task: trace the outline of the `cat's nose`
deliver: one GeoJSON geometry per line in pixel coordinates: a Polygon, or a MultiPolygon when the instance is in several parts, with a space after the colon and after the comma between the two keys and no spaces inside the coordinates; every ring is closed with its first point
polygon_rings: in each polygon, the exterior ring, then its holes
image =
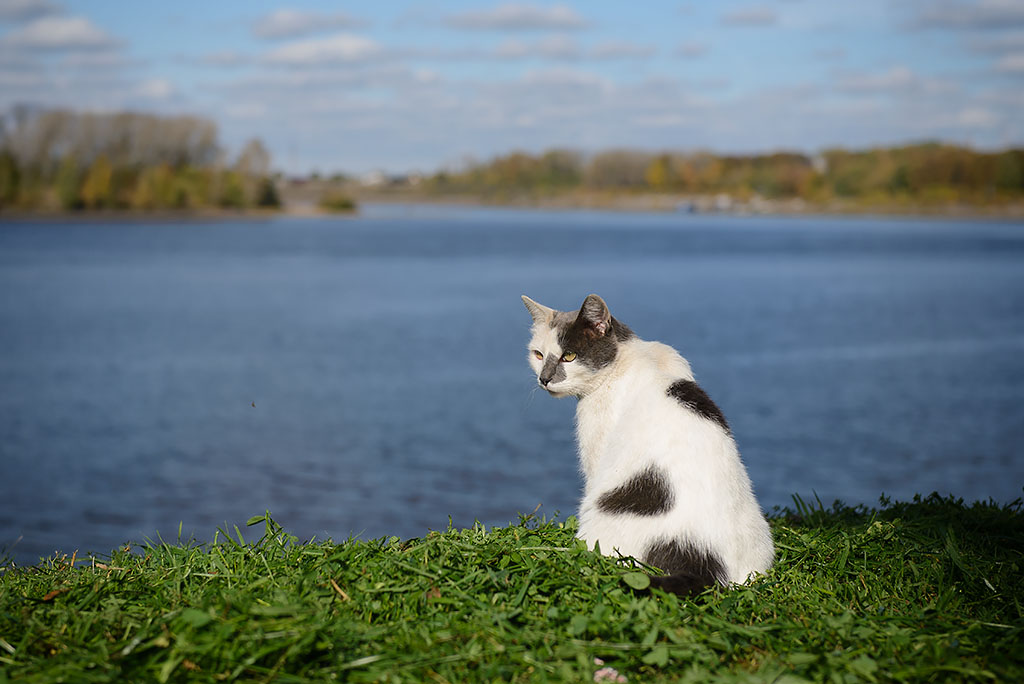
{"type": "Polygon", "coordinates": [[[550,383],[551,377],[540,376],[539,378],[538,378],[541,385],[545,387],[550,383]]]}

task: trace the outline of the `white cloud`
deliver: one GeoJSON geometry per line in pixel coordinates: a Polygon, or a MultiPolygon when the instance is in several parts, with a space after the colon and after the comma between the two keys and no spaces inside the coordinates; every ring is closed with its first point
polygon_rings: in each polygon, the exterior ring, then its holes
{"type": "Polygon", "coordinates": [[[536,151],[561,145],[590,151],[623,146],[656,149],[689,149],[704,147],[729,154],[785,148],[810,151],[836,145],[852,147],[892,144],[928,137],[1000,145],[1017,135],[1005,127],[1024,103],[1020,96],[996,89],[988,100],[975,91],[970,99],[927,87],[929,80],[907,66],[873,72],[844,74],[849,91],[808,81],[788,87],[774,86],[755,93],[733,89],[714,91],[697,82],[666,76],[638,80],[608,76],[595,68],[545,67],[527,71],[523,76],[448,80],[419,72],[392,59],[356,64],[349,68],[332,67],[261,71],[236,84],[211,85],[208,91],[224,98],[225,113],[241,123],[258,121],[280,150],[293,139],[307,137],[293,166],[300,172],[312,163],[323,168],[436,168],[444,159],[453,160],[467,153],[482,158],[517,148],[536,151]],[[301,132],[281,124],[289,121],[303,121],[301,132]]]}
{"type": "Polygon", "coordinates": [[[610,41],[597,43],[588,47],[582,46],[568,34],[555,33],[532,40],[509,38],[490,49],[476,47],[439,49],[404,49],[388,50],[387,55],[397,59],[424,60],[476,61],[489,59],[508,60],[535,59],[556,60],[595,60],[640,59],[647,58],[657,53],[657,47],[624,41],[610,41]]]}
{"type": "Polygon", "coordinates": [[[368,38],[348,33],[340,33],[328,37],[292,42],[275,49],[266,55],[265,61],[272,64],[296,66],[304,66],[363,61],[380,56],[383,52],[379,44],[368,38]]]}
{"type": "Polygon", "coordinates": [[[988,128],[998,123],[999,117],[990,110],[979,107],[969,107],[961,110],[957,115],[955,123],[970,128],[988,128]]]}
{"type": "Polygon", "coordinates": [[[0,0],[0,21],[20,22],[59,12],[60,8],[48,0],[0,0]]]}
{"type": "Polygon", "coordinates": [[[264,103],[258,103],[248,102],[246,103],[235,103],[226,105],[224,109],[224,114],[228,117],[235,119],[251,120],[264,118],[268,112],[268,106],[264,103]]]}
{"type": "Polygon", "coordinates": [[[339,88],[353,89],[368,86],[371,78],[383,79],[378,69],[371,74],[363,71],[314,68],[309,69],[278,71],[264,71],[237,79],[213,82],[202,87],[212,92],[227,94],[232,101],[239,97],[248,98],[264,97],[271,101],[280,97],[293,98],[297,91],[333,90],[339,88]]]}
{"type": "Polygon", "coordinates": [[[34,89],[44,87],[47,82],[42,75],[37,72],[20,69],[2,69],[0,72],[0,88],[7,89],[34,89]]]}
{"type": "Polygon", "coordinates": [[[996,71],[1006,74],[1024,75],[1024,52],[1006,55],[997,61],[995,67],[996,71]]]}
{"type": "Polygon", "coordinates": [[[847,55],[846,49],[842,47],[831,47],[818,49],[813,52],[813,56],[817,59],[828,61],[836,61],[845,59],[847,55]]]}
{"type": "Polygon", "coordinates": [[[252,28],[253,34],[261,38],[272,39],[295,38],[342,28],[351,28],[358,26],[361,22],[348,15],[341,13],[326,14],[283,8],[262,17],[253,23],[252,28]]]}
{"type": "Polygon", "coordinates": [[[757,27],[770,26],[776,24],[778,20],[778,16],[776,12],[773,8],[766,6],[750,6],[752,7],[741,8],[726,14],[722,17],[722,23],[732,26],[738,26],[757,27]]]}
{"type": "Polygon", "coordinates": [[[609,42],[599,43],[589,50],[588,56],[595,59],[641,59],[653,56],[657,51],[655,47],[649,45],[645,45],[623,41],[611,41],[609,42]]]}
{"type": "Polygon", "coordinates": [[[942,0],[932,4],[918,16],[912,25],[921,28],[960,29],[1002,29],[1024,27],[1024,3],[1019,0],[979,0],[972,2],[942,0]]]}
{"type": "Polygon", "coordinates": [[[175,93],[175,89],[172,83],[166,79],[158,78],[150,78],[139,83],[135,91],[137,95],[146,99],[155,100],[165,100],[171,98],[175,93]]]}
{"type": "MultiPolygon", "coordinates": [[[[447,89],[442,76],[427,69],[412,69],[389,61],[384,63],[372,62],[339,68],[335,65],[321,67],[310,66],[299,69],[264,69],[238,78],[220,79],[205,83],[199,88],[205,94],[222,100],[225,113],[229,113],[233,118],[299,121],[308,127],[318,115],[330,112],[352,112],[363,98],[376,104],[387,103],[394,108],[415,112],[420,106],[416,101],[425,93],[443,94],[447,89]]],[[[398,135],[399,131],[392,131],[391,135],[398,135]]]]}
{"type": "Polygon", "coordinates": [[[867,74],[849,75],[840,79],[837,85],[840,90],[848,92],[887,92],[897,90],[905,90],[917,84],[918,80],[914,73],[908,68],[904,66],[896,66],[882,73],[876,74],[867,74]]]}
{"type": "Polygon", "coordinates": [[[881,95],[898,98],[912,95],[916,97],[929,96],[938,96],[948,98],[957,97],[962,87],[955,81],[921,75],[904,65],[898,65],[877,73],[838,72],[834,80],[836,90],[843,93],[859,95],[881,95]]]}
{"type": "Polygon", "coordinates": [[[121,52],[113,50],[95,50],[93,51],[73,51],[66,54],[58,63],[64,67],[78,67],[88,69],[115,69],[131,65],[133,62],[124,56],[121,52]]]}
{"type": "Polygon", "coordinates": [[[19,102],[29,102],[43,108],[51,107],[111,111],[135,106],[139,99],[137,91],[138,84],[128,82],[120,75],[120,66],[100,67],[64,59],[50,64],[37,63],[34,67],[17,69],[23,77],[15,79],[0,78],[0,111],[19,102]]]}
{"type": "Polygon", "coordinates": [[[658,114],[642,114],[635,117],[632,120],[636,125],[644,127],[665,128],[669,127],[673,128],[693,123],[691,119],[677,113],[662,113],[658,114]]]}
{"type": "Polygon", "coordinates": [[[448,18],[447,23],[454,28],[477,30],[555,30],[580,29],[587,25],[587,21],[573,9],[564,5],[542,6],[522,4],[505,4],[491,10],[466,12],[448,18]]]}
{"type": "Polygon", "coordinates": [[[985,53],[1024,52],[1024,31],[1001,32],[994,34],[988,32],[969,41],[968,46],[976,52],[985,53]]]}
{"type": "Polygon", "coordinates": [[[693,58],[701,57],[706,54],[709,48],[706,44],[697,42],[688,42],[680,45],[676,48],[675,53],[678,57],[693,58]]]}
{"type": "Polygon", "coordinates": [[[512,59],[538,57],[552,59],[576,59],[580,57],[581,53],[580,49],[574,40],[564,35],[546,36],[538,41],[527,42],[516,40],[508,40],[498,46],[494,53],[496,57],[512,59]]]}
{"type": "Polygon", "coordinates": [[[539,85],[544,86],[585,88],[604,90],[611,87],[610,81],[594,73],[572,69],[560,68],[534,70],[526,73],[522,79],[523,83],[533,86],[539,85]]]}
{"type": "Polygon", "coordinates": [[[441,83],[443,79],[436,71],[425,69],[417,69],[412,72],[412,76],[417,83],[433,85],[441,83]]]}
{"type": "Polygon", "coordinates": [[[46,16],[35,20],[5,35],[2,40],[4,44],[21,49],[46,51],[108,49],[117,45],[117,41],[87,19],[80,17],[46,16]]]}
{"type": "Polygon", "coordinates": [[[210,66],[231,67],[242,66],[248,64],[252,61],[251,57],[234,51],[222,51],[211,53],[203,56],[198,59],[199,62],[210,66]]]}
{"type": "MultiPolygon", "coordinates": [[[[812,150],[825,146],[899,143],[924,137],[969,141],[981,145],[1020,144],[1024,98],[1014,86],[1024,80],[1024,30],[1012,27],[999,31],[966,27],[960,35],[929,34],[900,60],[885,62],[896,41],[915,37],[893,31],[892,16],[931,12],[931,22],[965,23],[940,12],[949,8],[998,8],[993,1],[913,0],[897,11],[885,0],[867,4],[862,22],[833,37],[803,29],[791,32],[795,50],[774,50],[774,42],[726,40],[742,30],[721,25],[792,27],[799,13],[809,25],[834,10],[750,0],[711,7],[695,4],[693,14],[714,24],[698,33],[695,22],[681,22],[675,9],[661,14],[677,24],[676,38],[656,43],[603,21],[586,32],[592,9],[583,3],[546,5],[537,0],[494,0],[439,12],[435,5],[401,27],[378,19],[372,32],[334,28],[322,34],[329,17],[353,21],[328,9],[316,12],[259,9],[237,19],[250,43],[256,33],[276,42],[257,42],[258,49],[199,42],[172,59],[189,67],[169,80],[162,70],[163,51],[151,52],[141,36],[116,36],[133,44],[130,51],[98,27],[62,13],[32,15],[19,23],[0,24],[0,58],[0,105],[21,101],[69,107],[130,107],[169,111],[188,105],[222,119],[225,136],[261,135],[281,154],[297,139],[296,171],[315,153],[322,168],[341,165],[391,167],[412,159],[428,170],[463,153],[484,156],[518,148],[537,150],[559,145],[594,150],[611,147],[690,148],[702,146],[725,152],[791,147],[812,150]],[[655,65],[640,61],[656,54],[680,58],[673,63],[655,65]],[[413,24],[437,29],[439,24],[465,31],[416,31],[413,24]],[[865,27],[878,27],[872,41],[860,40],[865,27]],[[728,72],[734,81],[714,80],[728,72]],[[736,72],[733,61],[750,66],[736,72]]],[[[0,0],[0,16],[12,5],[0,0]]],[[[24,4],[42,5],[40,0],[16,0],[24,4]]]]}

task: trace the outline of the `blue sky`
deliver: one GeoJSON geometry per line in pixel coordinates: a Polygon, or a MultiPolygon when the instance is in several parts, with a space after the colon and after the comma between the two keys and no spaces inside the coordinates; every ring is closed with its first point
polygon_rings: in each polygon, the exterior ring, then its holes
{"type": "Polygon", "coordinates": [[[856,3],[795,0],[624,3],[620,2],[246,2],[177,0],[174,4],[101,0],[0,0],[0,110],[21,103],[101,111],[130,110],[197,114],[216,120],[229,153],[250,137],[260,137],[272,151],[275,167],[294,173],[310,171],[428,170],[519,149],[537,151],[556,146],[588,151],[617,147],[740,153],[885,145],[930,139],[994,148],[1024,144],[1024,0],[860,0],[856,3]]]}

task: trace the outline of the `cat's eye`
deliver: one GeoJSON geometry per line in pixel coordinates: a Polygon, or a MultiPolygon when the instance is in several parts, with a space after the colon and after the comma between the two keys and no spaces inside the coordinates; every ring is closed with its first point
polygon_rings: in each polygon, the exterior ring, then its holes
{"type": "Polygon", "coordinates": [[[539,350],[535,350],[531,353],[539,360],[543,360],[543,354],[539,350]]]}
{"type": "Polygon", "coordinates": [[[565,362],[572,362],[577,358],[577,354],[575,352],[567,351],[561,355],[561,360],[565,362]]]}

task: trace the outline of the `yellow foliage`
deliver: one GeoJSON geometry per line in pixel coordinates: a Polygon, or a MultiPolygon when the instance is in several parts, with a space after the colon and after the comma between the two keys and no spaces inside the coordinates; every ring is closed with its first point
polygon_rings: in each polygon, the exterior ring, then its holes
{"type": "Polygon", "coordinates": [[[87,208],[98,208],[107,207],[112,204],[113,196],[112,180],[113,172],[113,167],[105,155],[100,155],[92,164],[86,174],[81,191],[81,199],[87,208]]]}
{"type": "Polygon", "coordinates": [[[674,183],[675,175],[671,160],[668,155],[660,155],[652,160],[645,171],[644,177],[647,183],[652,189],[660,191],[668,190],[674,183]]]}

